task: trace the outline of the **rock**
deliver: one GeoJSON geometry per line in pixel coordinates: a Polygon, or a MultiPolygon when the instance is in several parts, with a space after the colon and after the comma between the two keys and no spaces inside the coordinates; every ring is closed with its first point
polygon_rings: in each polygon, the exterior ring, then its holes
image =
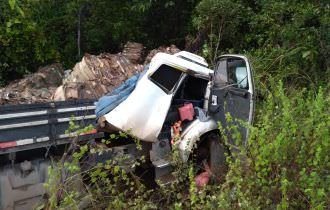
{"type": "Polygon", "coordinates": [[[49,101],[51,96],[55,91],[55,87],[58,87],[62,82],[64,71],[61,64],[56,63],[38,69],[36,73],[31,74],[20,80],[16,80],[12,82],[8,85],[0,90],[0,105],[9,104],[32,103],[49,101]]]}
{"type": "MultiPolygon", "coordinates": [[[[103,53],[98,56],[87,54],[82,58],[81,62],[77,63],[70,74],[65,80],[62,86],[58,88],[56,92],[53,96],[53,100],[82,99],[97,99],[116,88],[124,81],[136,73],[143,71],[143,65],[132,63],[127,57],[122,54],[115,54],[103,53]]],[[[138,56],[129,59],[132,59],[136,62],[138,61],[138,56]]]]}
{"type": "Polygon", "coordinates": [[[150,63],[150,62],[153,56],[154,57],[157,53],[161,52],[170,54],[174,54],[178,52],[180,52],[180,48],[179,50],[175,45],[170,45],[169,47],[163,46],[160,47],[156,49],[151,50],[147,56],[145,60],[144,64],[150,63]]]}
{"type": "Polygon", "coordinates": [[[65,98],[65,92],[63,88],[63,85],[62,85],[58,87],[54,93],[52,97],[52,100],[56,100],[55,99],[58,101],[62,101],[65,100],[66,96],[65,98]]]}
{"type": "Polygon", "coordinates": [[[141,64],[143,61],[144,49],[145,49],[143,45],[139,43],[133,42],[127,42],[124,47],[123,52],[122,50],[122,55],[128,59],[131,63],[136,64],[141,64]]]}

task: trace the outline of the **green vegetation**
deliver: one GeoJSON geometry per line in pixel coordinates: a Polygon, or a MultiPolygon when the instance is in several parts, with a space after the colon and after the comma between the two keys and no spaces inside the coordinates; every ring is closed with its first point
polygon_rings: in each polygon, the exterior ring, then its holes
{"type": "Polygon", "coordinates": [[[194,23],[201,30],[206,30],[208,35],[208,40],[204,46],[204,52],[211,60],[219,54],[231,52],[249,54],[251,58],[256,60],[254,62],[258,77],[264,77],[266,74],[278,80],[282,78],[285,83],[316,87],[321,84],[327,83],[330,73],[329,53],[330,51],[330,16],[329,3],[318,1],[247,1],[213,0],[203,0],[197,7],[197,16],[194,17],[194,23]]]}
{"type": "Polygon", "coordinates": [[[249,54],[252,58],[257,57],[262,60],[257,62],[270,73],[278,75],[286,82],[297,82],[316,86],[330,76],[329,71],[330,15],[328,1],[291,1],[287,0],[271,1],[252,0],[247,1],[237,0],[208,0],[160,1],[156,0],[124,1],[97,0],[92,2],[85,0],[56,1],[46,0],[8,0],[0,2],[0,83],[5,83],[26,73],[35,71],[39,66],[53,62],[60,62],[69,68],[85,53],[115,52],[127,41],[138,41],[151,48],[164,44],[176,44],[181,48],[187,48],[205,54],[211,63],[218,54],[231,52],[249,54]]]}
{"type": "Polygon", "coordinates": [[[184,46],[184,37],[191,28],[190,21],[190,16],[197,1],[192,0],[178,1],[153,1],[145,0],[123,1],[96,0],[91,2],[87,0],[5,0],[0,2],[0,86],[13,79],[21,77],[25,73],[36,71],[39,66],[59,61],[69,68],[80,59],[84,53],[97,54],[103,52],[117,52],[120,47],[128,41],[135,41],[143,43],[146,47],[153,48],[165,44],[174,43],[182,47],[184,46]]]}
{"type": "MultiPolygon", "coordinates": [[[[178,179],[172,184],[153,189],[145,187],[143,180],[134,174],[123,170],[119,167],[125,160],[125,156],[115,159],[108,160],[104,163],[99,163],[86,170],[84,166],[86,155],[101,154],[105,152],[105,148],[96,148],[92,145],[78,146],[76,152],[62,161],[51,172],[48,187],[50,198],[47,207],[51,209],[65,208],[78,209],[83,205],[89,204],[91,209],[98,209],[103,208],[114,209],[220,209],[327,209],[330,205],[330,156],[330,129],[330,98],[321,87],[316,93],[304,89],[292,94],[287,95],[282,83],[272,82],[270,92],[264,102],[259,109],[258,119],[254,126],[250,128],[250,136],[247,147],[239,146],[239,151],[227,157],[229,169],[225,179],[220,185],[210,185],[200,190],[195,185],[193,164],[182,164],[176,151],[173,154],[174,175],[178,179]],[[81,185],[82,178],[87,176],[91,181],[92,185],[80,190],[76,187],[81,185]],[[67,172],[67,176],[63,179],[59,178],[63,171],[67,172]]],[[[226,141],[226,135],[224,138],[229,148],[236,147],[240,139],[238,134],[237,126],[232,125],[227,128],[235,141],[235,146],[226,141]]],[[[119,137],[112,135],[108,142],[119,137]]],[[[133,164],[138,165],[145,161],[143,159],[133,164]]]]}
{"type": "MultiPolygon", "coordinates": [[[[329,171],[330,133],[329,129],[330,123],[329,109],[330,101],[329,95],[321,88],[315,93],[305,89],[288,94],[281,82],[279,83],[272,82],[270,92],[264,102],[258,109],[258,119],[254,126],[249,129],[251,131],[247,148],[241,148],[241,152],[237,155],[246,157],[245,162],[240,162],[238,158],[235,162],[230,162],[231,169],[226,178],[226,182],[228,193],[235,188],[236,199],[223,198],[229,207],[240,202],[242,208],[263,209],[267,208],[276,209],[325,209],[329,207],[330,203],[329,197],[330,193],[329,183],[330,181],[329,171]]],[[[235,137],[235,130],[230,128],[232,135],[235,137]]]]}
{"type": "MultiPolygon", "coordinates": [[[[5,84],[11,79],[17,78],[28,72],[34,72],[38,66],[52,62],[61,62],[70,68],[84,53],[115,52],[128,40],[140,42],[150,48],[165,44],[173,43],[204,55],[212,65],[216,56],[225,53],[238,53],[248,55],[253,64],[259,96],[255,123],[251,130],[248,146],[240,149],[236,159],[228,157],[229,170],[223,184],[216,186],[208,186],[202,190],[197,189],[193,180],[193,169],[189,166],[183,166],[177,163],[178,180],[176,184],[151,190],[146,188],[140,180],[132,174],[128,174],[119,168],[117,162],[109,162],[98,165],[86,172],[94,184],[83,193],[67,184],[78,176],[73,173],[80,171],[79,162],[86,152],[102,152],[89,145],[78,149],[77,155],[73,155],[73,160],[63,160],[58,168],[53,170],[48,188],[50,192],[49,209],[55,209],[60,207],[77,208],[80,202],[87,199],[92,202],[93,208],[105,207],[111,209],[125,208],[148,209],[156,208],[181,209],[276,209],[330,209],[330,89],[329,85],[330,71],[330,5],[328,1],[286,0],[269,1],[265,0],[185,0],[161,1],[157,0],[125,1],[98,0],[94,1],[80,0],[71,1],[57,0],[9,0],[0,2],[0,84],[5,84]],[[63,180],[61,173],[64,168],[74,174],[63,180]],[[62,185],[58,185],[58,179],[62,179],[62,185]],[[61,200],[57,195],[61,188],[61,200]]],[[[231,127],[223,129],[235,129],[231,127]]]]}

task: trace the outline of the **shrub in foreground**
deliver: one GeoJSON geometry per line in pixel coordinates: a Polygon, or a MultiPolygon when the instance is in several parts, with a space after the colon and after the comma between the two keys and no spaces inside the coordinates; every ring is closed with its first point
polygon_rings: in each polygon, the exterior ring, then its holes
{"type": "MultiPolygon", "coordinates": [[[[133,173],[127,173],[118,166],[119,160],[109,160],[104,163],[100,163],[85,171],[81,169],[79,163],[84,154],[102,152],[102,148],[95,148],[91,145],[80,147],[72,156],[71,161],[64,161],[61,166],[52,170],[53,175],[49,181],[48,186],[50,196],[48,209],[62,208],[79,209],[84,205],[89,209],[107,208],[112,209],[236,209],[328,209],[330,205],[330,114],[330,98],[324,89],[320,88],[317,93],[305,90],[289,92],[280,83],[273,86],[265,100],[260,105],[255,124],[250,129],[250,134],[247,147],[233,145],[226,141],[229,148],[233,151],[227,159],[229,169],[224,181],[221,185],[207,186],[203,189],[197,189],[194,179],[195,174],[191,164],[175,163],[178,167],[174,172],[177,178],[176,183],[151,189],[144,186],[143,181],[133,173]],[[81,182],[82,189],[70,187],[72,182],[83,175],[88,175],[90,184],[86,185],[81,182]],[[63,168],[71,173],[59,182],[63,168]]],[[[241,137],[237,134],[237,122],[221,130],[228,131],[231,135],[222,137],[226,140],[233,139],[238,143],[241,137]]],[[[228,121],[232,122],[236,121],[228,116],[228,121]]]]}

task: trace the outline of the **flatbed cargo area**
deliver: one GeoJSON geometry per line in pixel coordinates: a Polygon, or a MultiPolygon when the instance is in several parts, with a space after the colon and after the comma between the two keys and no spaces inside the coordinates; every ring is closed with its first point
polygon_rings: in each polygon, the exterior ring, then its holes
{"type": "Polygon", "coordinates": [[[78,100],[74,101],[69,101],[22,105],[10,105],[0,106],[0,155],[19,151],[43,147],[46,147],[69,143],[71,138],[76,136],[82,141],[90,139],[101,138],[103,133],[97,133],[95,129],[91,130],[87,132],[78,134],[73,131],[68,131],[70,121],[82,128],[90,125],[94,126],[96,121],[94,100],[78,100]]]}

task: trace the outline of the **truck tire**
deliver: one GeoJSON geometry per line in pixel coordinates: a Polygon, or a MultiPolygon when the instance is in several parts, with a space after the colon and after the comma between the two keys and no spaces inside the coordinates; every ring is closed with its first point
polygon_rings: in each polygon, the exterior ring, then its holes
{"type": "Polygon", "coordinates": [[[34,209],[38,203],[42,202],[45,191],[43,184],[46,182],[48,174],[48,166],[50,166],[50,161],[44,160],[36,160],[32,161],[27,161],[20,163],[12,165],[6,165],[0,169],[0,210],[25,210],[34,209]]]}
{"type": "Polygon", "coordinates": [[[227,170],[225,152],[226,154],[226,149],[224,145],[221,141],[220,136],[212,133],[207,138],[208,144],[209,158],[208,162],[210,169],[212,173],[212,181],[217,183],[223,181],[225,175],[227,170]]]}

